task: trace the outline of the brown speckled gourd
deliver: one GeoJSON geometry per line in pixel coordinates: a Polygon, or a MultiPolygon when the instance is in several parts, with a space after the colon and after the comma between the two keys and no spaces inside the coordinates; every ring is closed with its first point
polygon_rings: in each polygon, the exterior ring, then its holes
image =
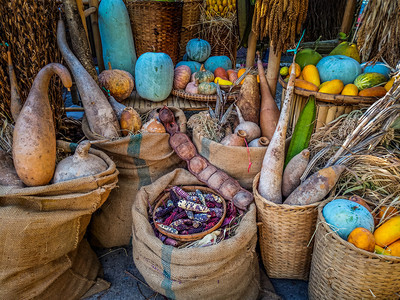
{"type": "Polygon", "coordinates": [[[97,174],[107,170],[108,166],[104,160],[97,156],[89,153],[91,145],[89,141],[85,140],[80,143],[77,147],[74,154],[66,158],[59,162],[56,169],[54,174],[53,183],[56,183],[97,174]]]}
{"type": "Polygon", "coordinates": [[[53,119],[53,114],[50,105],[48,95],[48,89],[50,80],[53,74],[57,74],[61,79],[65,87],[72,87],[72,80],[69,71],[63,65],[56,63],[51,63],[42,68],[35,78],[29,94],[16,122],[13,135],[13,149],[12,149],[14,165],[19,178],[28,186],[38,186],[48,184],[52,178],[54,173],[56,162],[56,142],[55,129],[53,119]]]}

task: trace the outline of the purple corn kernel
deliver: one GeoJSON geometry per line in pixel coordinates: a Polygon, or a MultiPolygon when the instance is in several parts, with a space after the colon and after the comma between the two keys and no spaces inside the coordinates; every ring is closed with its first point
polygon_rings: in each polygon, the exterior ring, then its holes
{"type": "Polygon", "coordinates": [[[209,218],[208,224],[211,223],[217,224],[219,222],[220,218],[211,218],[210,220],[209,218]]]}
{"type": "Polygon", "coordinates": [[[170,238],[166,238],[164,242],[165,245],[169,245],[174,247],[178,246],[178,242],[175,240],[170,238]]]}
{"type": "Polygon", "coordinates": [[[193,195],[189,195],[187,199],[185,200],[191,201],[198,204],[202,204],[199,198],[195,195],[191,196],[193,195]]]}
{"type": "Polygon", "coordinates": [[[170,216],[166,218],[164,222],[161,224],[168,226],[174,221],[174,217],[178,214],[175,212],[173,212],[170,216]]]}
{"type": "Polygon", "coordinates": [[[156,213],[155,214],[156,217],[159,218],[165,216],[166,214],[171,212],[172,210],[173,212],[174,207],[172,206],[164,208],[163,208],[160,210],[157,209],[156,213]]]}
{"type": "Polygon", "coordinates": [[[188,199],[187,198],[189,195],[183,190],[179,187],[175,186],[171,188],[173,189],[172,190],[179,196],[184,199],[188,199]]]}
{"type": "Polygon", "coordinates": [[[213,214],[214,211],[216,217],[221,218],[223,214],[223,213],[222,209],[218,208],[210,208],[210,210],[213,214]]]}
{"type": "Polygon", "coordinates": [[[204,226],[201,226],[197,228],[194,228],[187,230],[188,234],[192,234],[199,233],[204,231],[204,226]]]}
{"type": "Polygon", "coordinates": [[[176,193],[174,192],[175,191],[171,189],[170,192],[170,198],[174,204],[174,206],[177,206],[178,201],[180,200],[176,193]]]}
{"type": "Polygon", "coordinates": [[[196,189],[196,191],[195,191],[197,196],[200,200],[203,205],[206,205],[206,202],[204,196],[201,192],[200,190],[196,189]]]}
{"type": "Polygon", "coordinates": [[[190,229],[191,227],[185,224],[181,224],[177,226],[176,228],[179,232],[183,232],[182,231],[190,229]]]}
{"type": "Polygon", "coordinates": [[[177,213],[174,217],[173,221],[175,221],[179,219],[182,219],[187,217],[187,215],[185,211],[183,211],[179,213],[177,211],[177,213]]]}
{"type": "Polygon", "coordinates": [[[194,220],[202,223],[207,221],[209,219],[209,215],[205,213],[198,213],[200,214],[195,214],[194,216],[194,220]]]}
{"type": "Polygon", "coordinates": [[[216,203],[209,201],[207,201],[206,204],[207,207],[210,208],[215,208],[216,207],[216,203]]]}
{"type": "Polygon", "coordinates": [[[186,210],[185,212],[188,218],[192,220],[194,219],[194,213],[192,211],[186,210]]]}

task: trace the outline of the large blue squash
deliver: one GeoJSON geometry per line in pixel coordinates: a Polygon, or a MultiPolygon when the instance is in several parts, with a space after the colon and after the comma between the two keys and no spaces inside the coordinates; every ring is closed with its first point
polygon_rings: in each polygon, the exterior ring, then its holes
{"type": "Polygon", "coordinates": [[[125,5],[122,0],[102,0],[99,5],[98,16],[99,29],[102,43],[103,58],[105,66],[110,62],[113,69],[119,69],[124,70],[135,76],[135,65],[137,60],[132,32],[128,13],[125,5]]]}
{"type": "Polygon", "coordinates": [[[330,55],[332,56],[327,56],[321,59],[316,66],[319,72],[321,83],[327,81],[338,79],[342,81],[344,85],[351,83],[353,83],[354,79],[362,72],[360,64],[354,59],[347,56],[341,55],[330,55]]]}
{"type": "Polygon", "coordinates": [[[225,69],[225,70],[232,69],[232,63],[229,57],[225,56],[210,56],[206,61],[204,65],[205,69],[210,71],[214,73],[215,69],[219,67],[221,67],[225,69]]]}
{"type": "Polygon", "coordinates": [[[192,39],[187,43],[186,48],[186,52],[189,59],[195,61],[199,62],[203,62],[207,60],[211,53],[211,48],[210,44],[206,41],[202,39],[198,38],[194,39],[192,39]]]}
{"type": "Polygon", "coordinates": [[[323,215],[326,221],[335,232],[341,237],[346,240],[351,232],[358,227],[362,227],[367,229],[372,232],[374,231],[374,220],[372,215],[366,208],[359,204],[355,202],[349,200],[343,199],[337,199],[332,201],[325,205],[323,209],[323,215]]]}
{"type": "Polygon", "coordinates": [[[138,58],[135,69],[135,84],[137,92],[141,97],[155,102],[159,102],[165,100],[171,92],[173,84],[174,70],[174,66],[171,58],[166,53],[156,53],[148,52],[143,54],[138,58]]]}
{"type": "Polygon", "coordinates": [[[376,62],[375,64],[368,64],[368,62],[365,62],[361,64],[361,66],[364,74],[365,73],[374,73],[374,72],[382,74],[388,79],[390,78],[391,69],[384,63],[380,62],[376,62]]]}
{"type": "Polygon", "coordinates": [[[201,64],[197,62],[193,61],[181,61],[176,64],[176,67],[183,65],[184,65],[188,66],[191,70],[191,72],[192,74],[200,70],[201,66],[201,64]]]}

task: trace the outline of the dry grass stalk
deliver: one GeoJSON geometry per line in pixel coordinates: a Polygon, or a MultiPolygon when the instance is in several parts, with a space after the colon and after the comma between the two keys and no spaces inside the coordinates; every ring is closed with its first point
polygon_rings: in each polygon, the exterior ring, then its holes
{"type": "Polygon", "coordinates": [[[400,7],[400,1],[392,0],[393,1],[383,0],[370,0],[364,10],[361,27],[356,35],[362,61],[377,61],[379,58],[385,60],[393,69],[400,60],[400,19],[399,15],[400,7]]]}
{"type": "Polygon", "coordinates": [[[302,25],[306,19],[309,0],[296,0],[292,1],[284,0],[257,0],[255,6],[252,26],[252,30],[260,40],[268,36],[269,36],[276,53],[285,51],[290,47],[295,45],[295,35],[300,33],[302,25]]]}
{"type": "Polygon", "coordinates": [[[11,153],[12,149],[13,131],[13,127],[4,115],[0,112],[0,150],[2,150],[8,153],[11,153]]]}
{"type": "MultiPolygon", "coordinates": [[[[24,101],[27,97],[34,79],[36,75],[42,67],[51,62],[61,62],[61,56],[58,50],[56,40],[56,26],[59,14],[59,2],[48,0],[0,0],[0,86],[2,87],[0,91],[0,111],[4,113],[9,121],[15,121],[11,119],[10,106],[10,87],[8,75],[7,60],[7,47],[4,43],[8,43],[10,49],[22,100],[24,101]]],[[[60,80],[53,79],[50,84],[49,93],[51,101],[51,105],[55,113],[56,127],[60,125],[63,112],[62,85],[60,80]]]]}

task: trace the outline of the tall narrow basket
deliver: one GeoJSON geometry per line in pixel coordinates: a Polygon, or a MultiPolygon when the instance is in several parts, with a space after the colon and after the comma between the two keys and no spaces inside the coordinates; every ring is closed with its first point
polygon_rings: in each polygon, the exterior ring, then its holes
{"type": "Polygon", "coordinates": [[[179,57],[179,45],[182,20],[182,16],[183,2],[139,1],[127,1],[127,7],[131,23],[134,39],[136,51],[138,57],[144,53],[149,52],[162,52],[168,54],[171,58],[175,65],[178,61],[179,57]]]}
{"type": "Polygon", "coordinates": [[[259,240],[261,251],[262,260],[268,275],[271,278],[281,278],[307,280],[310,268],[313,245],[310,241],[315,230],[317,215],[317,209],[318,203],[303,206],[295,205],[276,204],[264,198],[258,193],[259,174],[254,178],[253,185],[253,191],[257,208],[257,215],[258,221],[262,223],[259,233],[259,240]]]}
{"type": "Polygon", "coordinates": [[[400,257],[375,254],[358,248],[343,239],[333,231],[326,222],[322,213],[323,207],[333,199],[328,199],[320,204],[318,208],[318,219],[312,263],[310,274],[309,289],[309,295],[310,299],[355,299],[400,299],[400,257]]]}
{"type": "Polygon", "coordinates": [[[202,4],[203,0],[184,0],[183,10],[182,15],[182,24],[180,40],[179,45],[179,60],[182,59],[186,51],[186,46],[188,41],[194,38],[198,37],[200,30],[200,8],[202,4]]]}

